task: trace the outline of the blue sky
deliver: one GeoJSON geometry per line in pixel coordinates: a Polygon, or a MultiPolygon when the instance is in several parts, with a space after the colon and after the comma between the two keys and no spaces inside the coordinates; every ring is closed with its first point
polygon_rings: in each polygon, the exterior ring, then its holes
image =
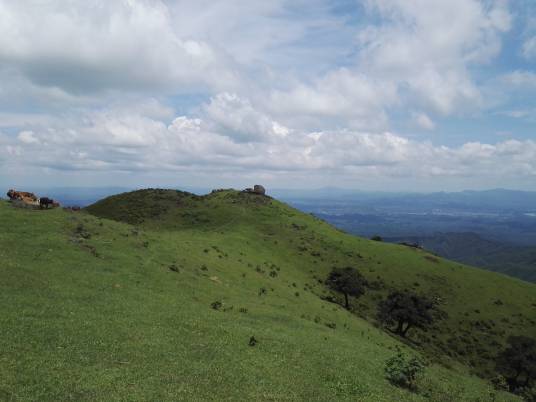
{"type": "Polygon", "coordinates": [[[148,0],[34,1],[16,2],[0,0],[0,186],[161,186],[244,187],[257,181],[277,188],[335,186],[369,190],[453,190],[504,187],[536,191],[536,7],[534,1],[480,0],[286,0],[168,1],[148,0]]]}

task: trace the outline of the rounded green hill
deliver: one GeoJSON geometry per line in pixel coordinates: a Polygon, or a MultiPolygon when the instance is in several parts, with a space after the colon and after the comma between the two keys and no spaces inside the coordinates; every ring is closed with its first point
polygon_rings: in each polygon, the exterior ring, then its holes
{"type": "Polygon", "coordinates": [[[105,198],[81,212],[54,210],[36,212],[13,208],[6,202],[0,202],[0,251],[2,259],[0,266],[0,334],[0,400],[136,400],[413,401],[437,400],[488,401],[492,394],[496,401],[519,400],[514,395],[494,390],[484,377],[493,376],[494,359],[510,335],[533,335],[536,331],[536,285],[433,257],[421,250],[375,242],[345,234],[313,216],[302,213],[270,197],[226,189],[203,196],[172,190],[148,189],[105,198]],[[376,319],[377,304],[393,289],[409,289],[436,299],[447,316],[426,331],[416,330],[404,341],[378,326],[376,319]],[[398,348],[431,362],[417,393],[393,386],[384,376],[384,365],[398,348]],[[353,266],[371,283],[363,296],[351,302],[351,312],[340,306],[341,298],[326,287],[325,280],[333,267],[353,266]]]}

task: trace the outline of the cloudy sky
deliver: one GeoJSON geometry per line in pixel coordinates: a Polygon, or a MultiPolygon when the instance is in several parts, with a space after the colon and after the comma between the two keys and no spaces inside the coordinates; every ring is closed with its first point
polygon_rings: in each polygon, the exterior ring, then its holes
{"type": "Polygon", "coordinates": [[[362,189],[430,191],[491,188],[500,187],[536,190],[536,2],[530,0],[179,0],[0,0],[0,186],[229,186],[242,187],[259,182],[277,188],[340,186],[362,189]]]}

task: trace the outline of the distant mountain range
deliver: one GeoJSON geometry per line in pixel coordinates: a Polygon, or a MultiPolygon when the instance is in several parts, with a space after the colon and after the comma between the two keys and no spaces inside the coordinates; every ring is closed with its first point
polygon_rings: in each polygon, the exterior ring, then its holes
{"type": "Polygon", "coordinates": [[[361,192],[357,191],[336,189],[324,189],[320,190],[275,190],[274,194],[280,198],[288,201],[305,205],[318,205],[323,204],[327,205],[340,203],[357,207],[375,210],[408,211],[422,212],[436,209],[459,210],[478,212],[501,212],[510,211],[536,213],[536,192],[499,189],[480,191],[474,191],[422,193],[361,192]]]}

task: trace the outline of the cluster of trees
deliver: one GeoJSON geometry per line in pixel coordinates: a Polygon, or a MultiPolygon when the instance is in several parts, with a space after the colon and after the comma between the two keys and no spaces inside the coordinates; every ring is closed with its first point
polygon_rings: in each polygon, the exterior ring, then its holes
{"type": "MultiPolygon", "coordinates": [[[[388,327],[394,327],[391,331],[405,338],[410,328],[424,328],[432,323],[439,315],[434,303],[425,297],[408,291],[392,291],[385,300],[381,301],[378,306],[378,320],[388,327]]],[[[331,289],[344,295],[344,307],[350,310],[349,298],[350,296],[358,298],[364,294],[368,285],[366,279],[355,269],[351,267],[333,268],[328,277],[326,283],[331,289]]]]}
{"type": "MultiPolygon", "coordinates": [[[[394,333],[405,338],[411,328],[426,329],[435,321],[444,317],[445,313],[439,310],[434,302],[427,297],[406,290],[402,291],[394,290],[389,293],[387,297],[378,303],[377,319],[394,333]]],[[[525,336],[510,336],[508,340],[508,345],[498,356],[496,360],[496,371],[502,375],[509,392],[523,393],[533,390],[532,386],[536,385],[536,340],[525,336]]],[[[358,298],[364,294],[368,285],[367,280],[355,269],[351,267],[333,268],[326,280],[326,285],[334,291],[340,293],[344,296],[344,307],[350,310],[350,297],[358,298]]],[[[406,361],[399,356],[389,361],[386,370],[391,382],[400,383],[409,388],[414,388],[417,373],[422,371],[421,364],[414,361],[406,361]]]]}

